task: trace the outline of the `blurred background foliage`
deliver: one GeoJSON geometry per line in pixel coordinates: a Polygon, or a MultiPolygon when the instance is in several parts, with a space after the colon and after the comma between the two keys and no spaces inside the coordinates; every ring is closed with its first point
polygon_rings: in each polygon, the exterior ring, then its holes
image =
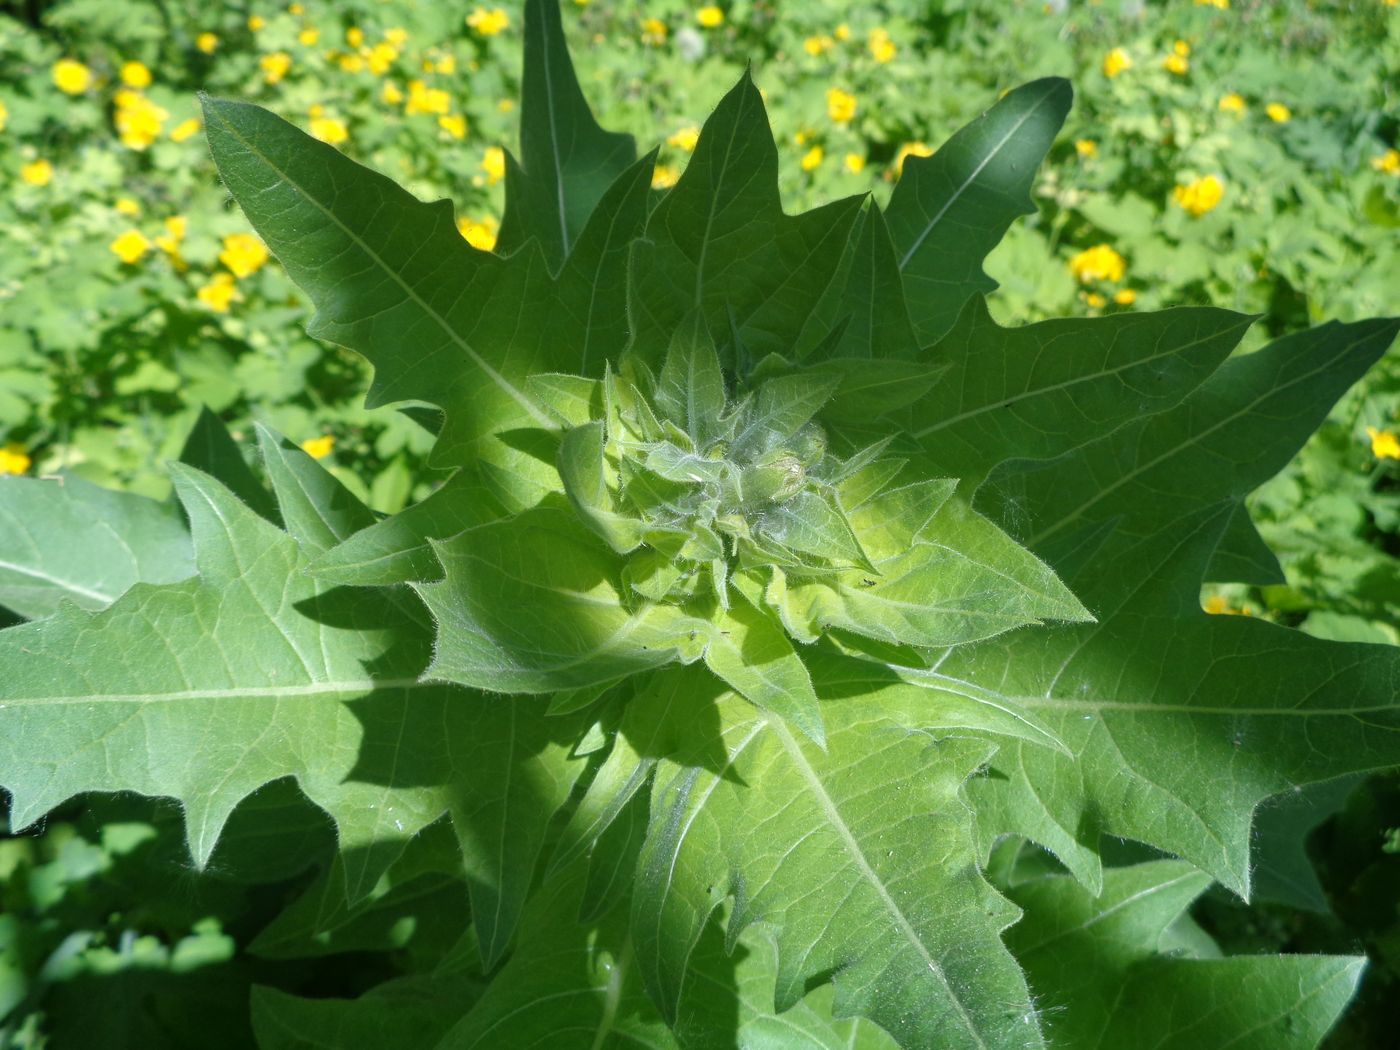
{"type": "MultiPolygon", "coordinates": [[[[578,72],[602,122],[658,146],[657,195],[680,175],[705,115],[750,61],[770,108],[788,210],[866,191],[885,201],[907,155],[927,153],[1011,86],[1052,73],[1074,81],[1076,105],[1039,178],[1038,213],[1017,225],[987,265],[1002,286],[991,305],[1001,323],[1207,302],[1261,315],[1241,352],[1306,326],[1400,310],[1400,8],[1393,0],[1057,0],[734,1],[720,4],[563,0],[578,72]]],[[[0,475],[69,473],[162,498],[169,491],[164,472],[205,404],[241,433],[256,419],[298,439],[377,509],[391,513],[432,490],[424,459],[432,437],[399,413],[361,408],[368,372],[357,357],[304,335],[308,306],[219,187],[201,132],[197,92],[256,100],[428,199],[452,198],[464,238],[483,251],[493,247],[502,203],[503,152],[515,144],[521,23],[519,8],[413,0],[345,0],[282,4],[240,0],[8,0],[0,19],[0,475]]],[[[183,855],[178,814],[157,803],[104,799],[72,805],[38,836],[0,837],[0,1046],[84,1046],[83,1019],[135,994],[130,1046],[177,1046],[200,1027],[195,1003],[228,1013],[227,1046],[249,1045],[240,996],[253,981],[349,995],[440,943],[404,932],[452,879],[435,866],[432,842],[379,896],[394,907],[346,919],[347,940],[331,947],[288,933],[271,950],[264,926],[297,894],[314,894],[334,848],[318,817],[290,787],[249,801],[225,863],[195,875],[183,855]],[[308,832],[295,843],[258,840],[257,806],[299,807],[308,832]],[[343,951],[341,986],[293,960],[343,951]],[[148,887],[176,888],[163,905],[148,887]]],[[[1327,638],[1400,643],[1400,360],[1393,353],[1343,401],[1296,461],[1254,497],[1251,509],[1286,570],[1286,585],[1212,588],[1201,596],[1208,611],[1266,616],[1327,638]]],[[[1368,950],[1376,963],[1333,1046],[1393,1046],[1382,1006],[1400,993],[1400,789],[1393,777],[1321,788],[1281,802],[1261,818],[1263,908],[1209,897],[1200,917],[1231,950],[1368,950]]]]}

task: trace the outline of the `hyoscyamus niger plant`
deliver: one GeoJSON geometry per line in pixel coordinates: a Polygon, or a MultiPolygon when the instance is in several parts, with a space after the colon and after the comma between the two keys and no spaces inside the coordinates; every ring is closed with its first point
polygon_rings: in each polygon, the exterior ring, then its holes
{"type": "Polygon", "coordinates": [[[1396,335],[1395,320],[1326,325],[1232,357],[1251,318],[1216,308],[1185,308],[1001,328],[987,313],[982,259],[1030,203],[1033,176],[1070,107],[1069,85],[1049,78],[1014,89],[929,158],[909,158],[887,209],[859,196],[794,216],[782,211],[764,102],[747,74],[719,103],[675,188],[651,190],[653,156],[596,124],[575,78],[553,1],[528,3],[520,157],[508,160],[505,221],[494,254],[466,245],[446,201],[427,205],[256,105],[206,99],[206,134],[227,188],[316,308],[311,333],[361,352],[376,366],[370,404],[417,403],[446,481],[425,501],[388,518],[374,514],[297,447],[261,429],[259,477],[211,415],[172,468],[178,508],[81,484],[6,478],[0,489],[7,534],[0,603],[28,622],[0,632],[0,775],[18,828],[82,791],[127,791],[179,800],[194,862],[207,863],[236,807],[285,777],[335,821],[339,847],[318,881],[250,947],[272,955],[376,908],[394,883],[431,869],[464,885],[472,921],[456,948],[352,1000],[303,998],[264,987],[250,1006],[264,1048],[673,1047],[1314,1047],[1348,1002],[1363,960],[1333,956],[1221,957],[1186,911],[1212,881],[1249,895],[1251,818],[1261,800],[1312,782],[1400,764],[1400,655],[1386,647],[1320,641],[1267,622],[1202,613],[1201,584],[1281,578],[1242,501],[1282,466],[1396,335]],[[1105,836],[1146,843],[1157,859],[1106,867],[1105,836]]]}

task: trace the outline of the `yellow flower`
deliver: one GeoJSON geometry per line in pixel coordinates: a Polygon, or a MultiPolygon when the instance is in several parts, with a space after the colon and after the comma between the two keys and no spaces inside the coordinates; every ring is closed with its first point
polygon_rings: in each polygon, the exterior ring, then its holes
{"type": "Polygon", "coordinates": [[[1291,110],[1284,104],[1277,102],[1271,102],[1265,106],[1265,111],[1269,119],[1277,123],[1285,123],[1291,120],[1292,116],[1291,110]]]}
{"type": "Polygon", "coordinates": [[[403,102],[404,96],[402,91],[394,82],[386,82],[382,90],[381,95],[382,100],[387,104],[392,105],[396,105],[403,102]]]}
{"type": "Polygon", "coordinates": [[[1372,158],[1371,163],[1372,168],[1379,172],[1392,175],[1400,175],[1400,150],[1392,148],[1388,150],[1382,155],[1372,158]]]}
{"type": "Polygon", "coordinates": [[[887,30],[880,26],[870,31],[868,38],[868,48],[875,61],[882,64],[890,62],[896,57],[897,48],[887,30]]]}
{"type": "Polygon", "coordinates": [[[860,174],[864,169],[866,162],[865,157],[859,153],[850,152],[845,155],[843,165],[846,171],[852,174],[860,174]]]}
{"type": "Polygon", "coordinates": [[[725,17],[724,11],[716,5],[707,5],[696,11],[696,20],[703,28],[715,28],[723,24],[725,17]]]}
{"type": "Polygon", "coordinates": [[[1213,615],[1219,615],[1230,614],[1232,611],[1225,597],[1217,594],[1209,596],[1203,606],[1203,610],[1207,613],[1213,615]]]}
{"type": "Polygon", "coordinates": [[[321,104],[317,103],[312,105],[308,109],[308,117],[312,119],[318,118],[324,116],[325,112],[325,107],[321,104]]]}
{"type": "Polygon", "coordinates": [[[1068,265],[1071,272],[1081,283],[1100,281],[1116,282],[1121,280],[1125,272],[1125,259],[1108,244],[1099,244],[1078,253],[1071,258],[1068,265]]]}
{"type": "Polygon", "coordinates": [[[1103,59],[1102,68],[1104,75],[1109,78],[1113,78],[1132,67],[1133,62],[1127,51],[1120,47],[1115,47],[1108,52],[1103,59]]]}
{"type": "Polygon", "coordinates": [[[25,449],[21,444],[12,442],[0,448],[0,476],[7,475],[20,475],[29,470],[32,462],[25,449]]]}
{"type": "Polygon", "coordinates": [[[279,51],[267,54],[261,57],[259,64],[267,84],[274,85],[280,82],[288,72],[292,63],[291,56],[286,52],[279,51]]]}
{"type": "Polygon", "coordinates": [[[1372,454],[1378,459],[1393,459],[1400,460],[1400,437],[1393,431],[1367,426],[1366,431],[1371,443],[1372,454]]]}
{"type": "Polygon", "coordinates": [[[407,115],[426,114],[446,115],[450,107],[450,97],[445,90],[427,87],[421,80],[415,80],[409,83],[408,99],[405,106],[405,111],[407,115]]]}
{"type": "Polygon", "coordinates": [[[42,158],[21,166],[20,173],[21,179],[27,184],[38,187],[46,186],[51,182],[54,172],[52,164],[47,160],[42,158]]]}
{"type": "Polygon", "coordinates": [[[1088,306],[1094,309],[1102,309],[1107,303],[1107,299],[1102,294],[1095,292],[1091,292],[1084,295],[1085,300],[1088,306]]]}
{"type": "Polygon", "coordinates": [[[850,26],[846,23],[840,23],[835,28],[833,32],[836,40],[843,42],[849,40],[851,33],[850,26]]]}
{"type": "Polygon", "coordinates": [[[199,132],[202,126],[199,120],[195,118],[188,118],[175,126],[170,133],[170,138],[177,143],[185,141],[199,132]]]}
{"type": "Polygon", "coordinates": [[[358,49],[364,44],[364,35],[363,30],[355,26],[346,28],[345,37],[347,43],[351,48],[358,49]]]}
{"type": "Polygon", "coordinates": [[[1230,0],[1195,0],[1196,6],[1212,6],[1222,10],[1228,9],[1230,5],[1230,0]]]}
{"type": "Polygon", "coordinates": [[[678,169],[670,165],[660,164],[654,168],[651,184],[653,188],[664,189],[675,185],[679,178],[680,173],[678,169]]]}
{"type": "Polygon", "coordinates": [[[360,54],[345,54],[340,57],[337,64],[342,71],[351,74],[357,74],[363,71],[365,67],[365,60],[360,54]]]}
{"type": "Polygon", "coordinates": [[[438,116],[438,125],[453,138],[460,140],[465,137],[467,130],[467,124],[464,116],[459,114],[438,116]]]}
{"type": "Polygon", "coordinates": [[[130,149],[141,151],[147,148],[159,138],[163,124],[169,113],[136,91],[124,89],[115,95],[116,106],[113,119],[121,142],[130,149]]]}
{"type": "Polygon", "coordinates": [[[481,167],[485,173],[488,185],[494,185],[504,178],[506,171],[506,163],[504,150],[498,146],[490,146],[484,152],[481,167]]]}
{"type": "Polygon", "coordinates": [[[852,120],[857,110],[857,101],[854,95],[839,88],[829,88],[826,93],[828,116],[835,123],[846,123],[852,120]]]}
{"type": "Polygon", "coordinates": [[[1080,139],[1075,141],[1075,148],[1078,155],[1082,158],[1092,158],[1096,156],[1098,151],[1097,143],[1093,140],[1089,139],[1080,139]]]}
{"type": "Polygon", "coordinates": [[[905,161],[910,157],[927,157],[932,156],[934,150],[921,140],[902,145],[897,153],[892,165],[895,179],[902,176],[905,161]]]}
{"type": "Polygon", "coordinates": [[[473,247],[482,251],[491,251],[495,246],[497,239],[497,228],[495,220],[489,217],[479,220],[464,217],[457,220],[457,226],[463,238],[473,247]]]}
{"type": "Polygon", "coordinates": [[[54,83],[62,91],[71,95],[83,94],[91,85],[93,78],[91,70],[84,64],[72,59],[64,58],[54,64],[51,72],[54,83]]]}
{"type": "Polygon", "coordinates": [[[810,36],[805,39],[803,43],[804,52],[813,57],[819,57],[827,51],[834,47],[834,40],[828,36],[810,36]]]}
{"type": "Polygon", "coordinates": [[[144,88],[150,85],[152,81],[152,75],[149,69],[142,62],[133,60],[123,64],[120,71],[120,78],[123,83],[130,87],[138,89],[144,88]]]}
{"type": "Polygon", "coordinates": [[[266,20],[262,17],[258,15],[252,15],[247,20],[247,26],[249,30],[256,33],[262,30],[266,25],[266,20]]]}
{"type": "Polygon", "coordinates": [[[205,54],[211,54],[217,49],[219,42],[217,35],[211,32],[202,32],[196,38],[195,43],[198,50],[205,54]]]}
{"type": "Polygon", "coordinates": [[[138,262],[152,246],[150,241],[136,229],[129,229],[121,234],[109,244],[109,249],[120,258],[122,262],[129,265],[138,262]]]}
{"type": "Polygon", "coordinates": [[[1245,112],[1246,108],[1246,101],[1239,93],[1231,92],[1222,96],[1218,104],[1218,109],[1222,112],[1229,112],[1239,114],[1245,112]]]}
{"type": "Polygon", "coordinates": [[[1185,75],[1189,70],[1189,60],[1175,52],[1166,56],[1163,62],[1163,67],[1169,72],[1176,75],[1185,75]]]}
{"type": "Polygon", "coordinates": [[[454,55],[449,53],[442,56],[434,63],[433,71],[442,74],[451,74],[456,72],[456,59],[454,55]]]}
{"type": "Polygon", "coordinates": [[[136,200],[127,197],[117,198],[114,204],[114,208],[119,214],[130,217],[134,217],[140,214],[141,209],[139,204],[136,200]]]}
{"type": "Polygon", "coordinates": [[[688,126],[677,131],[666,138],[667,143],[688,153],[693,151],[698,143],[699,129],[694,126],[688,126]]]}
{"type": "Polygon", "coordinates": [[[163,224],[167,232],[155,239],[155,245],[178,263],[180,245],[186,235],[188,224],[187,217],[180,215],[176,215],[167,218],[163,224]]]}
{"type": "Polygon", "coordinates": [[[313,47],[317,45],[319,41],[319,30],[315,27],[308,26],[300,30],[298,34],[298,43],[305,47],[313,47]]]}
{"type": "Polygon", "coordinates": [[[218,256],[220,260],[237,278],[245,278],[254,273],[266,263],[269,257],[268,249],[255,235],[244,233],[237,233],[226,236],[223,241],[223,249],[218,256]]]}
{"type": "Polygon", "coordinates": [[[0,131],[3,131],[7,123],[9,114],[8,109],[2,100],[0,100],[0,131]]]}
{"type": "Polygon", "coordinates": [[[478,7],[466,18],[466,24],[480,35],[489,37],[500,33],[509,27],[510,21],[508,16],[502,8],[496,8],[489,10],[478,7]]]}
{"type": "Polygon", "coordinates": [[[1215,208],[1223,197],[1224,187],[1223,180],[1211,173],[1188,184],[1175,186],[1173,196],[1177,204],[1193,216],[1199,217],[1215,208]]]}
{"type": "Polygon", "coordinates": [[[241,298],[232,275],[224,272],[213,274],[209,282],[197,289],[196,296],[199,302],[216,313],[227,313],[233,300],[241,298]]]}
{"type": "Polygon", "coordinates": [[[668,28],[666,23],[654,17],[650,17],[642,21],[641,25],[642,33],[641,38],[643,43],[652,46],[659,46],[665,43],[668,35],[668,28]]]}
{"type": "Polygon", "coordinates": [[[342,121],[333,117],[317,116],[309,122],[309,133],[315,138],[328,144],[335,145],[345,142],[348,138],[348,129],[342,121]]]}
{"type": "Polygon", "coordinates": [[[808,150],[802,157],[800,161],[800,166],[804,172],[812,172],[822,164],[824,157],[824,150],[819,144],[808,150]]]}
{"type": "Polygon", "coordinates": [[[503,98],[498,101],[497,106],[498,111],[504,114],[512,112],[515,107],[514,100],[509,98],[503,98]]]}
{"type": "Polygon", "coordinates": [[[408,39],[409,35],[406,30],[401,27],[392,27],[386,30],[384,36],[386,41],[396,48],[402,48],[408,39]]]}
{"type": "Polygon", "coordinates": [[[304,12],[304,6],[300,3],[291,3],[288,8],[288,13],[294,16],[301,16],[304,12]]]}
{"type": "Polygon", "coordinates": [[[306,439],[300,445],[301,449],[312,458],[318,460],[323,459],[330,455],[335,445],[335,437],[331,435],[323,435],[319,437],[306,439]]]}
{"type": "Polygon", "coordinates": [[[1187,41],[1179,39],[1174,42],[1173,49],[1174,53],[1184,58],[1190,55],[1191,51],[1191,46],[1187,41]]]}
{"type": "Polygon", "coordinates": [[[1113,301],[1117,304],[1123,306],[1130,306],[1135,303],[1137,296],[1137,292],[1132,289],[1122,289],[1114,294],[1113,301]]]}

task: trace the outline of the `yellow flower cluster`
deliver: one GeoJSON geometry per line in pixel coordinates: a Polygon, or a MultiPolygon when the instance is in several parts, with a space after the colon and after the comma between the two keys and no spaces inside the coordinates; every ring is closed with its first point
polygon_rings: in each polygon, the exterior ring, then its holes
{"type": "Polygon", "coordinates": [[[933,149],[922,141],[915,141],[901,146],[892,163],[893,174],[896,179],[902,176],[905,161],[910,157],[928,157],[933,155],[933,149]]]}
{"type": "Polygon", "coordinates": [[[227,313],[233,301],[242,297],[237,290],[235,279],[231,274],[222,271],[213,275],[209,281],[197,290],[196,297],[201,304],[216,313],[227,313]]]}
{"type": "Polygon", "coordinates": [[[466,24],[481,36],[487,37],[497,35],[509,27],[510,21],[506,12],[502,8],[486,9],[478,6],[466,19],[466,24]]]}
{"type": "Polygon", "coordinates": [[[504,178],[506,171],[505,151],[499,146],[490,146],[484,152],[481,167],[485,175],[487,185],[495,185],[504,178]]]}
{"type": "Polygon", "coordinates": [[[255,235],[244,233],[236,233],[225,237],[219,259],[236,278],[245,278],[253,274],[265,264],[269,257],[268,249],[255,235]]]}
{"type": "Polygon", "coordinates": [[[52,181],[54,170],[52,164],[46,159],[40,158],[21,166],[20,171],[21,178],[26,184],[38,187],[46,186],[52,181]]]}
{"type": "Polygon", "coordinates": [[[1400,175],[1400,150],[1392,148],[1371,160],[1371,165],[1374,170],[1388,175],[1400,175]]]}
{"type": "Polygon", "coordinates": [[[848,123],[854,118],[857,108],[857,101],[854,95],[839,88],[830,88],[826,92],[828,115],[831,120],[836,123],[848,123]]]}
{"type": "Polygon", "coordinates": [[[693,152],[698,142],[699,136],[699,128],[691,126],[680,129],[667,137],[667,144],[680,149],[688,153],[693,152]]]}
{"type": "Polygon", "coordinates": [[[262,56],[259,61],[259,66],[262,72],[266,83],[270,85],[278,84],[286,75],[290,69],[292,62],[292,57],[285,51],[275,51],[262,56]]]}
{"type": "Polygon", "coordinates": [[[465,217],[457,219],[457,226],[461,235],[472,247],[482,251],[490,251],[494,248],[497,241],[497,224],[494,218],[488,216],[479,220],[465,217]]]}
{"type": "Polygon", "coordinates": [[[146,149],[159,138],[165,119],[169,117],[169,112],[151,101],[137,90],[125,88],[118,91],[114,97],[115,107],[113,119],[121,142],[130,149],[141,151],[146,149]]]}
{"type": "Polygon", "coordinates": [[[1378,459],[1389,459],[1400,460],[1400,436],[1390,430],[1367,426],[1365,430],[1370,441],[1373,456],[1378,459]]]}
{"type": "Polygon", "coordinates": [[[1116,282],[1121,281],[1125,273],[1125,259],[1108,244],[1099,244],[1076,254],[1069,260],[1069,270],[1082,283],[1089,283],[1097,281],[1116,282]]]}
{"type": "Polygon", "coordinates": [[[410,116],[421,114],[445,115],[450,111],[451,100],[447,91],[437,88],[429,88],[422,80],[413,80],[408,85],[408,96],[405,106],[405,113],[410,116]]]}
{"type": "Polygon", "coordinates": [[[723,24],[725,20],[724,10],[715,5],[707,5],[697,9],[696,16],[697,23],[705,28],[716,28],[723,24]]]}
{"type": "Polygon", "coordinates": [[[314,459],[319,460],[328,457],[334,449],[336,438],[332,435],[323,435],[305,440],[299,445],[302,450],[314,459]]]}
{"type": "Polygon", "coordinates": [[[1126,50],[1120,47],[1115,47],[1108,52],[1103,59],[1102,70],[1105,76],[1111,79],[1132,67],[1133,62],[1126,50]]]}
{"type": "Polygon", "coordinates": [[[1183,209],[1193,216],[1200,217],[1215,208],[1223,198],[1224,183],[1217,175],[1210,174],[1183,185],[1176,186],[1173,191],[1174,200],[1183,209]]]}
{"type": "Polygon", "coordinates": [[[868,36],[868,50],[877,63],[884,64],[890,62],[896,57],[897,49],[888,31],[880,27],[871,30],[868,36]]]}
{"type": "Polygon", "coordinates": [[[91,70],[84,64],[73,59],[63,58],[54,64],[51,71],[53,81],[60,90],[71,95],[78,95],[87,91],[94,79],[91,70]]]}
{"type": "Polygon", "coordinates": [[[464,116],[456,114],[438,116],[438,126],[454,139],[459,140],[465,138],[467,131],[467,124],[464,116]]]}
{"type": "Polygon", "coordinates": [[[648,17],[641,22],[641,41],[648,46],[661,46],[666,42],[668,35],[668,28],[666,23],[654,17],[648,17]]]}
{"type": "Polygon", "coordinates": [[[813,57],[819,57],[835,47],[836,42],[831,36],[825,35],[807,37],[803,43],[804,52],[813,57]]]}
{"type": "Polygon", "coordinates": [[[180,254],[180,247],[187,233],[188,221],[186,217],[181,215],[174,215],[164,220],[165,233],[156,237],[154,244],[170,257],[177,269],[184,269],[185,264],[180,254]]]}
{"type": "Polygon", "coordinates": [[[652,188],[659,189],[666,189],[675,185],[680,175],[679,169],[671,165],[659,164],[654,169],[651,184],[652,188]]]}
{"type": "Polygon", "coordinates": [[[314,138],[331,145],[338,145],[346,141],[349,137],[348,130],[344,122],[334,117],[327,116],[322,113],[318,113],[310,119],[308,127],[309,132],[314,138]]]}
{"type": "Polygon", "coordinates": [[[23,445],[11,442],[0,448],[0,476],[7,475],[21,475],[28,471],[32,462],[23,445]]]}
{"type": "Polygon", "coordinates": [[[139,261],[152,247],[151,242],[138,230],[131,228],[121,234],[110,243],[109,248],[124,264],[133,265],[139,261]]]}

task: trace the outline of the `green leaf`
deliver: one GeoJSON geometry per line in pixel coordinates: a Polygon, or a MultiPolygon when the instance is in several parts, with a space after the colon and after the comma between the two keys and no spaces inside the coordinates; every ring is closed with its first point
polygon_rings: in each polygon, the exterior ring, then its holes
{"type": "Polygon", "coordinates": [[[638,547],[642,541],[643,521],[615,512],[614,501],[610,494],[604,452],[605,440],[603,422],[595,421],[575,427],[566,432],[560,444],[559,471],[572,505],[584,523],[617,553],[624,554],[638,547]]]}
{"type": "Polygon", "coordinates": [[[977,293],[990,291],[997,285],[982,271],[982,261],[1018,216],[1035,211],[1030,196],[1037,167],[1049,149],[1069,109],[1073,93],[1067,80],[1047,77],[1015,88],[975,121],[963,128],[929,158],[908,157],[885,215],[903,276],[909,314],[922,345],[932,344],[952,327],[966,301],[977,293]]]}
{"type": "Polygon", "coordinates": [[[580,238],[588,220],[609,186],[637,159],[632,135],[604,131],[597,123],[579,85],[565,42],[558,3],[547,0],[526,0],[524,22],[525,54],[521,93],[521,168],[513,164],[508,168],[506,206],[497,250],[507,255],[531,237],[538,241],[553,271],[558,272],[580,238]]]}
{"type": "MultiPolygon", "coordinates": [[[[1051,570],[959,500],[951,498],[912,531],[920,538],[903,552],[883,557],[873,549],[875,572],[853,571],[807,576],[770,569],[763,599],[777,610],[790,634],[802,641],[813,641],[823,630],[835,627],[887,642],[926,647],[957,645],[990,637],[1021,626],[1052,620],[1077,621],[1091,616],[1051,570]]],[[[888,499],[877,498],[851,514],[858,535],[864,536],[863,519],[879,520],[894,509],[899,490],[888,499]]]]}
{"type": "Polygon", "coordinates": [[[262,784],[289,775],[336,820],[350,899],[363,898],[416,831],[451,811],[472,893],[483,952],[490,961],[505,950],[537,856],[546,820],[563,802],[582,764],[568,758],[569,720],[544,720],[542,703],[500,700],[419,679],[431,638],[394,604],[372,592],[326,589],[302,573],[305,557],[292,537],[272,527],[207,475],[179,465],[171,469],[192,527],[199,576],[177,584],[133,589],[102,613],[88,614],[67,606],[52,618],[0,633],[0,660],[9,672],[0,688],[0,766],[13,797],[12,820],[23,827],[77,792],[122,789],[177,798],[184,806],[191,854],[205,864],[233,807],[262,784]],[[506,792],[495,790],[507,771],[523,765],[531,771],[506,792]],[[532,812],[536,816],[507,838],[498,822],[532,812]],[[96,654],[76,663],[73,653],[96,654]]]}
{"type": "Polygon", "coordinates": [[[1168,859],[1108,872],[1102,896],[1093,897],[1068,877],[1054,876],[1033,880],[1009,892],[1026,911],[1024,919],[1009,931],[1007,941],[1045,1004],[1050,1046],[1076,1050],[1142,1045],[1170,1048],[1284,1048],[1306,1050],[1316,1047],[1351,997],[1364,965],[1364,959],[1335,956],[1250,956],[1226,959],[1192,959],[1162,954],[1169,927],[1210,881],[1186,864],[1168,859]]]}
{"type": "Polygon", "coordinates": [[[276,505],[265,487],[259,482],[221,419],[207,408],[203,406],[180,454],[180,461],[216,478],[256,512],[274,525],[282,525],[276,505]]]}
{"type": "Polygon", "coordinates": [[[760,708],[774,713],[792,724],[819,746],[824,746],[825,738],[817,697],[809,674],[780,625],[766,612],[739,599],[716,614],[710,640],[703,653],[706,666],[733,689],[760,708]]]}
{"type": "Polygon", "coordinates": [[[982,478],[992,467],[1009,459],[1042,459],[1064,454],[1123,425],[1175,404],[1209,377],[1235,347],[1253,318],[1215,308],[1182,308],[1147,314],[1125,313],[1097,319],[1058,319],[1017,328],[1002,328],[992,320],[982,296],[973,296],[948,334],[931,351],[932,358],[948,362],[949,370],[912,411],[912,432],[940,473],[962,478],[982,478]]]}
{"type": "Polygon", "coordinates": [[[188,532],[174,508],[137,495],[105,490],[72,475],[49,479],[0,477],[0,527],[6,538],[0,553],[0,605],[28,619],[53,615],[65,601],[89,610],[104,608],[137,583],[170,583],[193,575],[194,567],[188,532]]]}
{"type": "Polygon", "coordinates": [[[975,873],[967,811],[958,797],[961,782],[991,751],[983,742],[952,738],[939,741],[882,716],[878,706],[854,699],[823,703],[827,750],[803,743],[781,723],[731,700],[681,711],[688,751],[659,764],[650,833],[644,846],[632,906],[632,933],[644,980],[668,1017],[676,1017],[690,957],[708,919],[726,897],[734,895],[729,941],[752,922],[770,924],[778,946],[775,1005],[780,1013],[800,1001],[815,974],[835,974],[834,1016],[860,1014],[877,1022],[906,1046],[1040,1046],[1035,1016],[1019,970],[998,936],[1016,915],[975,873]]]}
{"type": "Polygon", "coordinates": [[[702,316],[698,312],[691,315],[678,328],[668,350],[656,387],[654,399],[658,408],[685,431],[697,450],[701,450],[719,433],[720,423],[726,407],[726,390],[718,356],[702,316]]]}
{"type": "Polygon", "coordinates": [[[485,525],[433,545],[446,574],[440,583],[418,584],[418,590],[438,621],[437,651],[429,675],[494,691],[544,693],[609,682],[669,663],[686,653],[699,656],[692,637],[707,625],[671,606],[643,605],[633,612],[624,598],[619,557],[580,530],[569,512],[541,509],[495,524],[485,525]]]}
{"type": "Polygon", "coordinates": [[[754,356],[791,351],[783,332],[797,334],[832,282],[861,202],[856,196],[792,218],[783,213],[777,186],[778,155],[758,90],[747,72],[703,125],[698,144],[683,175],[652,212],[643,237],[634,247],[630,304],[635,329],[633,351],[649,361],[659,361],[674,332],[691,312],[699,309],[713,332],[734,331],[754,356]]]}

